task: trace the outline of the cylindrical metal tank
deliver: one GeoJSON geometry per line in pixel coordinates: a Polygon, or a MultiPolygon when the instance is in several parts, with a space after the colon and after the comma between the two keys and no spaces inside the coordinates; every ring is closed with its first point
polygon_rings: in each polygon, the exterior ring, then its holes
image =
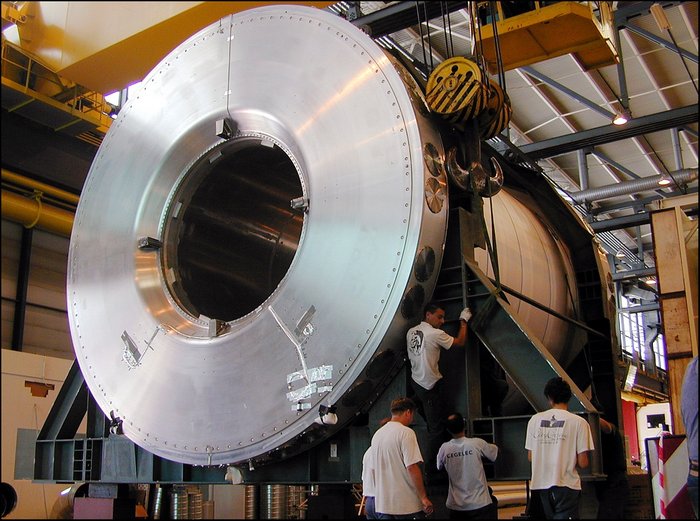
{"type": "MultiPolygon", "coordinates": [[[[67,291],[71,331],[77,359],[93,396],[106,414],[121,419],[124,433],[144,449],[171,460],[198,465],[234,464],[262,458],[282,458],[300,452],[346,425],[358,411],[369,407],[403,363],[406,330],[418,318],[435,285],[444,248],[447,223],[447,181],[441,135],[412,76],[361,31],[332,13],[301,6],[267,6],[227,17],[197,33],[169,54],[147,77],[122,110],[101,145],[82,192],[71,239],[67,291]],[[339,421],[334,425],[318,425],[320,407],[334,407],[339,421]]],[[[508,271],[506,283],[527,294],[528,286],[547,294],[546,304],[567,315],[575,299],[560,279],[570,277],[566,254],[522,202],[505,192],[493,200],[500,252],[508,271]],[[541,256],[534,267],[524,259],[535,251],[541,256]]],[[[554,351],[566,344],[571,332],[535,311],[525,311],[554,351]]]]}
{"type": "MultiPolygon", "coordinates": [[[[538,205],[528,195],[505,187],[495,196],[484,200],[484,217],[489,237],[496,247],[498,263],[498,275],[501,284],[564,316],[574,318],[579,317],[578,302],[578,289],[570,252],[554,230],[535,210],[538,205]]],[[[558,317],[509,293],[507,298],[521,323],[526,324],[533,335],[551,352],[564,368],[580,351],[585,341],[584,332],[558,317]]],[[[520,414],[528,409],[524,397],[509,380],[509,392],[504,401],[504,410],[509,414],[520,414]]],[[[475,249],[475,259],[481,269],[491,278],[495,278],[495,272],[485,249],[475,249]]]]}
{"type": "MultiPolygon", "coordinates": [[[[529,205],[522,199],[523,195],[504,189],[491,199],[484,199],[484,216],[491,240],[495,239],[501,283],[510,288],[533,299],[543,306],[570,317],[575,315],[574,305],[578,300],[575,274],[570,259],[570,253],[546,224],[532,209],[534,205],[529,205]]],[[[573,349],[569,335],[571,331],[569,325],[561,319],[511,295],[508,300],[520,319],[530,326],[530,330],[564,366],[572,359],[567,349],[573,349]]],[[[495,278],[493,267],[484,249],[477,249],[474,254],[478,264],[489,277],[495,278]]]]}

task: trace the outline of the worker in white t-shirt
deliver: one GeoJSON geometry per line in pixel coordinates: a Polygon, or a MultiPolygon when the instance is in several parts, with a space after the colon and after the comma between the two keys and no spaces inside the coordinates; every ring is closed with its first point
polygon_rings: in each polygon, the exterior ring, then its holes
{"type": "Polygon", "coordinates": [[[374,467],[372,449],[371,445],[364,454],[362,462],[362,491],[364,498],[364,509],[366,519],[377,519],[375,508],[375,492],[374,471],[374,467]]]}
{"type": "Polygon", "coordinates": [[[480,438],[465,437],[465,421],[462,415],[457,412],[448,416],[446,427],[452,438],[440,447],[437,457],[437,469],[445,468],[449,478],[449,485],[446,506],[449,512],[450,519],[498,519],[497,504],[493,502],[488,486],[483,465],[482,457],[494,462],[498,454],[498,447],[480,438]]]}
{"type": "MultiPolygon", "coordinates": [[[[362,489],[364,500],[364,511],[366,519],[377,519],[375,507],[375,481],[374,477],[375,471],[374,469],[375,465],[372,445],[370,445],[363,456],[362,465],[362,489]]],[[[391,418],[387,417],[380,420],[379,427],[384,426],[391,418]]]]}
{"type": "MultiPolygon", "coordinates": [[[[445,432],[445,422],[447,414],[442,388],[442,377],[438,365],[442,349],[447,350],[454,346],[461,347],[465,345],[467,338],[467,323],[471,317],[471,311],[466,307],[460,314],[460,325],[457,337],[453,337],[441,329],[445,322],[445,310],[436,303],[428,303],[424,310],[424,318],[422,322],[408,331],[406,336],[408,357],[411,367],[411,384],[427,425],[429,440],[427,461],[434,462],[440,445],[449,438],[445,432]]],[[[431,474],[434,469],[431,464],[427,470],[431,474]]]]}
{"type": "Polygon", "coordinates": [[[416,405],[410,398],[399,398],[391,402],[391,419],[374,434],[371,443],[374,471],[375,510],[378,518],[383,519],[398,516],[410,516],[414,518],[422,518],[426,514],[431,515],[434,507],[427,495],[420,466],[423,460],[415,433],[409,426],[413,421],[416,405]]]}
{"type": "Polygon", "coordinates": [[[538,496],[546,519],[575,519],[579,517],[578,507],[581,494],[581,482],[577,467],[582,469],[590,465],[588,452],[594,450],[594,445],[589,424],[583,418],[568,411],[568,403],[572,395],[570,385],[559,376],[549,380],[544,389],[544,393],[551,406],[548,410],[535,414],[528,422],[525,447],[528,451],[528,458],[532,464],[532,475],[530,487],[533,492],[533,497],[538,496]]]}

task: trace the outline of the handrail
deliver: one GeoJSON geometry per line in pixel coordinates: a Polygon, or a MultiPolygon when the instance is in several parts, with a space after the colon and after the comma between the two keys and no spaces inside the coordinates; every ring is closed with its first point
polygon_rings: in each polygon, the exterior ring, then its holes
{"type": "Polygon", "coordinates": [[[27,51],[5,39],[2,43],[2,77],[22,88],[26,94],[37,93],[67,106],[68,110],[74,111],[93,117],[105,130],[109,128],[112,120],[111,116],[117,108],[106,101],[101,93],[95,92],[64,78],[44,65],[27,51]]]}

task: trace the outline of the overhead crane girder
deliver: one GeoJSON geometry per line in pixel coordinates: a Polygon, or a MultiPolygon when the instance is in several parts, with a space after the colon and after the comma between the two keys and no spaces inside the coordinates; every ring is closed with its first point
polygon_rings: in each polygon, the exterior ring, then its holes
{"type": "MultiPolygon", "coordinates": [[[[19,41],[14,42],[33,54],[60,75],[100,93],[108,94],[139,81],[178,44],[199,30],[224,16],[274,2],[250,1],[198,2],[50,2],[35,2],[24,23],[18,25],[19,41]]],[[[323,9],[334,2],[321,1],[294,2],[323,9]]]]}

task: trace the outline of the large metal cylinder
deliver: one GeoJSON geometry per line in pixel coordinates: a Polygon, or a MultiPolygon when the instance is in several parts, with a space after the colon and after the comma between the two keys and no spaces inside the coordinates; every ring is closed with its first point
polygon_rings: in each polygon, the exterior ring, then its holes
{"type": "MultiPolygon", "coordinates": [[[[577,316],[578,291],[574,269],[571,262],[571,253],[553,231],[534,210],[535,206],[527,195],[506,189],[490,199],[485,199],[484,215],[489,236],[495,242],[499,267],[500,283],[534,300],[542,306],[568,317],[577,316]]],[[[508,295],[508,301],[520,320],[527,325],[534,336],[541,341],[564,367],[578,354],[581,344],[573,340],[576,331],[571,325],[560,318],[513,295],[508,295]]],[[[485,273],[491,278],[495,277],[494,269],[484,249],[476,249],[475,259],[485,273]]]]}
{"type": "MultiPolygon", "coordinates": [[[[488,234],[497,252],[499,282],[512,291],[507,298],[519,321],[545,346],[564,368],[578,355],[586,340],[584,332],[558,316],[580,318],[578,287],[570,251],[551,227],[537,212],[538,204],[527,194],[506,188],[490,199],[484,199],[484,216],[488,234]],[[540,307],[535,306],[515,295],[521,294],[538,303],[540,307]]],[[[521,414],[528,411],[527,403],[515,384],[509,378],[509,391],[503,403],[505,414],[521,414]]],[[[483,271],[491,278],[497,277],[490,259],[485,249],[476,249],[475,259],[483,271]]]]}
{"type": "MultiPolygon", "coordinates": [[[[169,54],[151,73],[121,111],[99,149],[80,199],[69,251],[68,296],[70,324],[78,362],[95,399],[106,414],[121,419],[124,433],[143,448],[172,461],[202,465],[256,463],[285,458],[308,448],[349,423],[358,411],[367,410],[404,362],[406,329],[416,321],[434,289],[444,248],[447,222],[447,184],[441,135],[412,76],[361,31],[332,13],[299,6],[268,6],[227,17],[197,33],[169,54]],[[321,407],[336,407],[337,425],[318,425],[321,407]]],[[[568,317],[576,299],[568,253],[521,199],[505,191],[493,200],[503,282],[568,317]]],[[[557,356],[570,357],[571,327],[524,304],[518,311],[557,356]]]]}
{"type": "Polygon", "coordinates": [[[410,79],[365,33],[329,12],[298,6],[269,6],[227,17],[199,32],[175,49],[148,75],[120,113],[100,147],[82,193],[71,239],[67,290],[71,330],[77,358],[90,390],[104,412],[121,419],[124,433],[137,444],[162,457],[184,463],[214,465],[296,453],[349,422],[360,408],[368,407],[402,363],[405,331],[433,290],[442,253],[447,221],[447,187],[441,139],[410,79]],[[317,425],[320,405],[337,406],[338,425],[322,428],[317,425]]]}

